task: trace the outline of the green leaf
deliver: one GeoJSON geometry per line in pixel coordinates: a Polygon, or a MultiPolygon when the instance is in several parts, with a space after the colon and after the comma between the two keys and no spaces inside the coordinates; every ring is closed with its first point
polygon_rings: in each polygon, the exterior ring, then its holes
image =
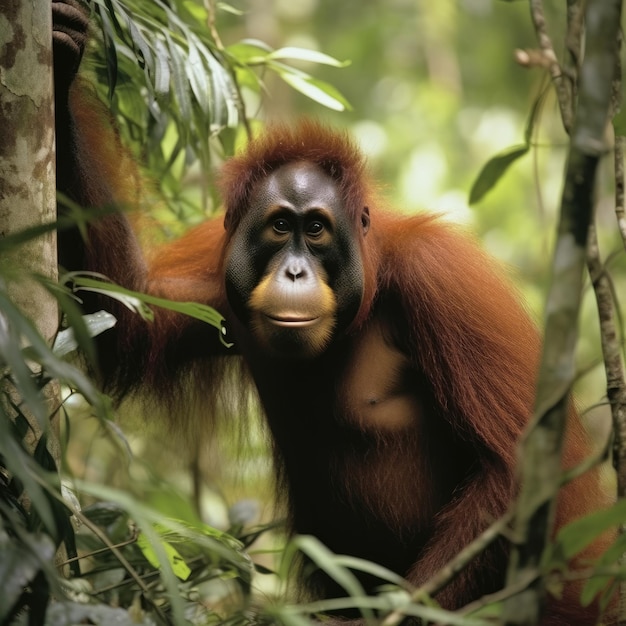
{"type": "Polygon", "coordinates": [[[258,40],[250,39],[246,39],[227,47],[226,52],[232,56],[237,62],[248,65],[262,64],[267,62],[268,55],[272,53],[272,49],[263,42],[258,40]]]}
{"type": "Polygon", "coordinates": [[[604,532],[616,527],[626,519],[626,500],[620,500],[608,509],[594,512],[568,524],[558,532],[555,542],[558,548],[566,559],[570,559],[580,552],[594,541],[604,532]]]}
{"type": "Polygon", "coordinates": [[[236,16],[244,16],[245,12],[232,6],[229,4],[222,2],[217,2],[217,6],[219,9],[236,16]]]}
{"type": "Polygon", "coordinates": [[[340,111],[351,110],[351,106],[341,93],[334,87],[326,82],[312,77],[302,72],[298,72],[285,66],[279,66],[275,63],[272,63],[271,67],[276,70],[283,80],[293,88],[314,101],[332,110],[340,111]]]}
{"type": "MultiPolygon", "coordinates": [[[[312,536],[301,535],[291,541],[287,548],[286,552],[293,554],[293,550],[298,550],[305,554],[313,563],[327,574],[348,593],[351,598],[360,598],[366,596],[363,587],[354,573],[337,561],[337,556],[333,553],[316,538],[312,536]]],[[[370,611],[359,605],[365,617],[372,615],[370,611]]],[[[287,557],[286,561],[287,563],[291,560],[287,557]]]]}
{"type": "Polygon", "coordinates": [[[13,250],[24,243],[35,239],[49,232],[57,230],[60,225],[65,223],[65,220],[58,220],[60,221],[44,224],[40,224],[17,231],[3,237],[0,241],[0,253],[13,250]]]}
{"type": "Polygon", "coordinates": [[[531,142],[533,132],[536,121],[542,105],[548,90],[546,89],[537,97],[533,103],[526,125],[525,130],[524,137],[526,145],[529,146],[531,142]]]}
{"type": "Polygon", "coordinates": [[[133,312],[139,315],[146,321],[154,322],[154,313],[146,304],[140,293],[125,289],[109,282],[104,275],[93,272],[81,274],[77,273],[72,275],[75,291],[86,291],[101,294],[116,300],[133,312]]]}
{"type": "MultiPolygon", "coordinates": [[[[165,541],[161,541],[161,546],[166,556],[172,570],[177,577],[182,580],[187,580],[191,571],[181,555],[171,544],[165,541]]],[[[152,566],[158,569],[161,567],[160,561],[145,533],[141,532],[137,538],[137,544],[144,556],[152,566]]]]}
{"type": "Polygon", "coordinates": [[[292,612],[297,610],[301,613],[312,613],[340,611],[347,609],[356,609],[361,611],[365,609],[374,610],[380,613],[386,613],[390,611],[399,610],[403,615],[417,617],[427,623],[445,624],[449,626],[492,626],[494,621],[490,619],[476,618],[431,606],[407,602],[399,606],[397,602],[390,602],[389,594],[382,594],[377,596],[364,596],[323,600],[293,607],[289,606],[277,608],[271,612],[280,615],[281,619],[279,623],[283,623],[284,611],[292,612]]]}
{"type": "MultiPolygon", "coordinates": [[[[109,329],[114,327],[117,321],[113,315],[105,311],[99,311],[99,312],[82,316],[91,337],[94,337],[109,329]]],[[[74,327],[70,327],[58,333],[55,339],[53,347],[53,351],[56,356],[62,357],[78,349],[78,343],[75,336],[74,327]]]]}
{"type": "Polygon", "coordinates": [[[626,580],[626,570],[620,567],[616,573],[615,568],[626,551],[626,535],[622,534],[617,534],[614,542],[593,564],[594,570],[599,573],[593,574],[586,582],[581,594],[581,603],[585,606],[589,605],[600,595],[602,605],[608,602],[611,596],[619,585],[619,580],[626,580]],[[611,575],[604,575],[600,572],[607,569],[612,570],[611,575]]]}
{"type": "MultiPolygon", "coordinates": [[[[87,360],[93,367],[97,367],[97,357],[94,343],[91,339],[94,335],[90,334],[87,323],[88,316],[84,317],[82,311],[78,305],[75,298],[67,288],[51,281],[46,281],[44,285],[55,297],[61,309],[66,317],[68,329],[72,331],[72,337],[76,346],[81,348],[83,354],[87,360]]],[[[68,352],[61,354],[53,350],[57,356],[61,357],[68,352]]],[[[54,345],[56,345],[59,338],[58,335],[54,345]]]]}
{"type": "Polygon", "coordinates": [[[41,428],[42,432],[46,432],[48,425],[48,411],[40,395],[38,387],[35,381],[30,368],[24,357],[21,341],[23,336],[27,330],[33,335],[38,333],[31,321],[22,315],[21,311],[15,307],[12,301],[4,291],[0,288],[0,308],[1,314],[0,318],[2,337],[0,344],[0,366],[8,368],[11,372],[12,381],[21,400],[25,402],[41,428]]]}
{"type": "Polygon", "coordinates": [[[149,43],[140,31],[133,20],[129,16],[127,23],[133,46],[138,62],[142,68],[146,67],[151,73],[154,69],[154,58],[153,58],[149,43]]]}
{"type": "Polygon", "coordinates": [[[155,39],[155,46],[156,57],[154,83],[156,96],[164,95],[169,92],[170,78],[169,54],[165,45],[160,39],[155,39]]]}
{"type": "Polygon", "coordinates": [[[598,595],[611,594],[619,587],[619,579],[624,580],[624,575],[618,579],[613,576],[606,576],[598,575],[592,577],[586,581],[585,585],[581,593],[580,601],[583,606],[588,606],[595,600],[598,595]]]}
{"type": "MultiPolygon", "coordinates": [[[[226,127],[233,128],[237,126],[239,119],[239,113],[235,99],[237,91],[229,74],[215,57],[207,49],[201,48],[200,52],[204,58],[208,68],[208,73],[214,100],[213,107],[212,124],[221,127],[226,127]]],[[[212,127],[211,131],[216,131],[212,127]]]]}
{"type": "Polygon", "coordinates": [[[284,47],[274,51],[267,55],[267,58],[275,60],[298,60],[327,65],[340,68],[350,65],[350,61],[346,61],[342,62],[328,55],[318,51],[296,47],[284,47]]]}
{"type": "Polygon", "coordinates": [[[103,40],[104,44],[109,91],[108,92],[109,100],[112,100],[115,87],[117,83],[118,71],[118,64],[117,53],[114,41],[115,37],[115,32],[114,27],[107,13],[101,10],[101,6],[96,6],[96,10],[101,19],[103,40]]]}
{"type": "Polygon", "coordinates": [[[206,8],[191,0],[184,0],[183,5],[184,9],[200,24],[206,23],[208,18],[208,14],[206,8]]]}
{"type": "Polygon", "coordinates": [[[26,588],[40,571],[42,560],[52,560],[55,552],[54,544],[48,535],[29,534],[30,549],[20,542],[10,538],[1,530],[2,534],[0,538],[0,552],[3,556],[0,560],[0,599],[0,623],[6,624],[5,620],[9,615],[11,610],[26,588]]]}
{"type": "Polygon", "coordinates": [[[357,570],[369,574],[382,580],[387,581],[399,587],[406,587],[408,590],[412,589],[408,582],[401,576],[383,566],[361,558],[344,555],[335,555],[336,562],[342,566],[351,570],[357,570]]]}
{"type": "Polygon", "coordinates": [[[471,189],[469,199],[469,204],[474,204],[482,199],[495,185],[503,175],[510,165],[529,151],[529,145],[525,145],[512,148],[490,159],[485,165],[478,176],[471,189]]]}
{"type": "Polygon", "coordinates": [[[181,116],[184,121],[188,122],[191,118],[192,105],[184,78],[185,74],[185,54],[181,48],[172,38],[168,32],[164,33],[168,47],[173,68],[173,87],[176,100],[180,109],[181,116]]]}
{"type": "Polygon", "coordinates": [[[204,115],[209,115],[211,108],[211,89],[207,74],[208,73],[202,61],[198,48],[190,31],[188,29],[185,33],[187,38],[188,50],[188,58],[186,59],[185,66],[188,80],[192,91],[204,115]]]}
{"type": "Polygon", "coordinates": [[[74,479],[75,487],[80,490],[108,503],[114,503],[129,515],[147,537],[162,564],[164,558],[168,565],[162,569],[164,574],[172,571],[169,561],[165,557],[161,543],[158,539],[157,529],[170,543],[174,543],[174,537],[180,537],[187,540],[181,541],[181,545],[193,542],[207,549],[233,567],[238,570],[238,574],[242,579],[249,578],[252,568],[251,562],[248,555],[242,550],[241,543],[226,533],[208,526],[199,521],[194,525],[169,518],[164,519],[162,512],[139,502],[128,493],[91,482],[74,479]]]}
{"type": "Polygon", "coordinates": [[[72,279],[78,288],[111,296],[119,300],[129,308],[141,314],[148,319],[154,318],[152,312],[146,312],[145,307],[139,305],[146,304],[155,305],[166,309],[185,314],[205,322],[217,328],[222,337],[225,319],[219,312],[209,306],[193,302],[181,302],[164,299],[126,289],[118,285],[89,277],[85,274],[74,273],[72,279]]]}
{"type": "Polygon", "coordinates": [[[0,453],[3,457],[5,467],[17,478],[22,482],[25,491],[28,495],[32,506],[39,516],[46,530],[53,535],[57,535],[56,523],[52,507],[45,490],[40,483],[43,471],[25,451],[17,440],[17,437],[9,419],[1,410],[0,413],[0,453]]]}

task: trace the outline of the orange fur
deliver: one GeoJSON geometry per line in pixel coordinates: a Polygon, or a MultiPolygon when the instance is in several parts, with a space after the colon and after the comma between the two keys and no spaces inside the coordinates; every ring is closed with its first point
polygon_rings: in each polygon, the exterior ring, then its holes
{"type": "MultiPolygon", "coordinates": [[[[228,320],[256,384],[273,435],[279,487],[287,498],[293,530],[317,535],[334,550],[381,561],[418,585],[424,582],[509,507],[516,493],[516,447],[531,414],[540,346],[539,335],[505,276],[468,236],[430,215],[403,217],[381,210],[362,157],[346,136],[308,121],[293,128],[273,127],[225,166],[220,183],[226,208],[225,231],[221,220],[210,221],[160,249],[146,266],[122,217],[109,217],[90,229],[89,268],[103,268],[113,280],[161,296],[198,301],[218,307],[228,320]],[[294,161],[313,161],[336,182],[360,246],[365,285],[361,308],[346,334],[335,338],[328,351],[317,360],[286,363],[269,359],[255,345],[249,329],[231,314],[222,278],[224,258],[257,182],[282,165],[294,161]],[[371,212],[371,229],[365,236],[358,225],[365,205],[371,212]],[[372,371],[372,389],[357,372],[362,367],[372,371]]],[[[197,323],[169,313],[160,313],[152,328],[121,309],[118,340],[105,346],[114,355],[109,364],[123,393],[127,389],[119,377],[140,366],[141,379],[131,378],[131,387],[147,379],[162,395],[175,393],[177,372],[189,372],[210,398],[220,391],[207,385],[205,363],[220,367],[218,343],[197,323]]],[[[499,587],[503,580],[507,551],[504,538],[475,560],[436,597],[443,606],[453,609],[499,587]]],[[[118,144],[80,122],[81,167],[109,176],[109,188],[120,190],[118,144]]],[[[590,472],[564,489],[559,500],[558,526],[607,503],[596,472],[590,472]]],[[[589,625],[595,618],[595,608],[568,610],[576,601],[574,586],[566,591],[563,603],[552,602],[545,624],[589,625]]],[[[570,468],[590,453],[576,414],[572,410],[564,462],[570,468]]],[[[312,590],[328,595],[339,591],[328,581],[314,574],[307,582],[312,590]]],[[[105,202],[89,192],[83,196],[91,205],[105,202]]],[[[377,582],[366,578],[364,583],[374,588],[377,582]]]]}

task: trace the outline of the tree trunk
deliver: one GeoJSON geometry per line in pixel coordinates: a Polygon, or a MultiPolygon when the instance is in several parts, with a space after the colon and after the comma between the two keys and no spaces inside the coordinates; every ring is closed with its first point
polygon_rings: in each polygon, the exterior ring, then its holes
{"type": "MultiPolygon", "coordinates": [[[[0,239],[32,227],[53,222],[56,216],[54,141],[54,107],[52,73],[51,3],[45,1],[19,0],[1,0],[0,5],[0,39],[3,43],[0,53],[0,239]]],[[[31,276],[35,273],[56,281],[57,274],[56,235],[53,231],[3,253],[0,259],[0,278],[11,299],[34,324],[45,339],[51,342],[58,328],[58,307],[55,299],[31,276]]],[[[48,436],[48,449],[58,466],[60,458],[58,439],[58,391],[56,385],[48,384],[44,392],[48,404],[52,427],[48,436]]],[[[34,417],[24,412],[30,428],[24,439],[25,446],[32,454],[42,434],[40,425],[34,417]]],[[[10,397],[15,400],[15,390],[6,382],[2,390],[4,399],[10,397]]],[[[0,333],[9,321],[0,310],[0,333]]],[[[4,404],[8,415],[16,414],[12,408],[4,404]]]]}
{"type": "MultiPolygon", "coordinates": [[[[578,336],[578,322],[587,257],[587,245],[594,207],[597,170],[601,160],[609,151],[605,136],[611,112],[612,89],[619,52],[619,32],[621,20],[621,0],[591,0],[586,3],[585,24],[585,56],[581,64],[577,106],[561,100],[564,124],[569,131],[569,109],[575,110],[560,210],[559,222],[552,267],[552,282],[548,296],[543,349],[535,406],[535,419],[524,440],[520,465],[521,487],[515,514],[514,534],[520,539],[513,545],[506,584],[512,587],[530,581],[525,591],[506,599],[503,614],[505,626],[531,626],[539,622],[546,595],[545,580],[539,575],[541,559],[552,530],[556,500],[561,478],[561,455],[568,409],[568,396],[575,378],[575,353],[578,336]]],[[[544,53],[549,49],[551,58],[557,59],[545,33],[540,38],[544,53]]],[[[534,15],[543,17],[542,1],[534,0],[531,4],[534,15]]],[[[563,72],[557,71],[552,74],[562,80],[563,72]]]]}

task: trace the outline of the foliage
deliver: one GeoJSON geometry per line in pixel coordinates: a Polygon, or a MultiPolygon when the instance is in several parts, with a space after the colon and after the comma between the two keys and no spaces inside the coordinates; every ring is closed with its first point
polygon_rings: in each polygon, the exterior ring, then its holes
{"type": "MultiPolygon", "coordinates": [[[[99,501],[82,510],[69,488],[59,483],[59,470],[46,447],[50,410],[40,390],[52,377],[64,386],[66,401],[79,395],[88,403],[94,418],[100,421],[104,432],[121,439],[116,443],[130,449],[120,430],[110,425],[112,414],[110,404],[79,368],[59,358],[40,336],[32,324],[8,299],[4,282],[0,291],[2,334],[0,344],[0,358],[5,371],[3,391],[15,387],[21,400],[19,404],[5,396],[0,417],[0,457],[7,472],[1,473],[0,538],[3,557],[0,572],[3,588],[0,616],[1,623],[11,623],[23,609],[29,609],[30,619],[43,618],[51,590],[56,600],[45,621],[50,624],[71,623],[81,615],[88,615],[96,623],[108,623],[114,613],[122,623],[137,623],[130,614],[85,602],[88,597],[110,599],[115,596],[118,603],[130,610],[140,593],[149,607],[144,623],[153,623],[152,611],[160,623],[185,623],[186,605],[195,606],[192,589],[211,580],[234,580],[243,597],[249,594],[252,565],[245,551],[248,534],[237,539],[226,533],[208,527],[191,514],[184,520],[167,519],[161,511],[140,505],[128,494],[68,477],[69,483],[83,498],[91,496],[99,501]],[[89,579],[64,581],[52,564],[56,547],[63,540],[71,558],[69,562],[74,577],[81,576],[76,561],[77,549],[81,554],[81,561],[92,559],[89,579]],[[22,412],[25,407],[36,417],[44,433],[32,457],[21,445],[29,424],[22,412]],[[41,374],[33,375],[32,363],[42,366],[41,374]],[[28,510],[21,504],[25,492],[28,496],[28,510]],[[77,534],[74,529],[75,524],[83,527],[77,534]]],[[[58,297],[59,304],[74,322],[73,331],[79,345],[90,333],[77,313],[76,304],[64,288],[39,280],[58,297]]],[[[67,341],[62,338],[58,343],[67,354],[67,341]]],[[[210,623],[202,610],[202,623],[210,623]]]]}
{"type": "MultiPolygon", "coordinates": [[[[137,0],[93,0],[100,36],[92,38],[90,60],[103,96],[105,91],[112,104],[123,132],[133,145],[141,145],[146,163],[178,216],[182,206],[194,212],[199,205],[188,200],[180,183],[186,172],[196,165],[202,173],[211,171],[214,155],[227,156],[232,154],[241,131],[250,136],[252,129],[245,101],[264,90],[263,74],[273,72],[293,88],[320,104],[341,111],[350,105],[335,87],[290,64],[294,61],[340,67],[346,64],[319,52],[292,46],[274,49],[262,41],[246,39],[224,47],[214,26],[218,9],[213,2],[200,3],[179,1],[168,3],[158,0],[148,3],[137,0]],[[146,85],[146,91],[137,90],[136,84],[146,85]]],[[[204,182],[200,210],[210,210],[214,203],[212,188],[204,182]]],[[[220,3],[218,11],[239,14],[233,7],[220,3]]]]}
{"type": "Polygon", "coordinates": [[[502,153],[490,159],[483,167],[473,184],[469,196],[469,203],[473,204],[481,201],[486,194],[493,188],[504,175],[507,169],[516,161],[530,151],[533,134],[539,111],[544,99],[544,95],[538,97],[533,106],[526,127],[524,135],[524,144],[520,146],[513,146],[502,153]]]}

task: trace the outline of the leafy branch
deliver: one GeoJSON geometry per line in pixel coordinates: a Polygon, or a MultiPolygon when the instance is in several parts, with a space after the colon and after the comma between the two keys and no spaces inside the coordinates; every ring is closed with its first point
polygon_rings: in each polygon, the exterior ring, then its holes
{"type": "MultiPolygon", "coordinates": [[[[589,228],[592,222],[596,173],[599,161],[607,151],[604,135],[611,110],[612,85],[617,60],[621,2],[617,0],[588,2],[586,13],[586,53],[581,65],[577,107],[573,123],[565,182],[562,198],[556,246],[552,266],[552,283],[548,296],[544,343],[535,408],[535,420],[524,442],[521,466],[521,491],[516,510],[515,532],[523,541],[513,547],[507,584],[514,585],[537,570],[550,532],[561,470],[561,452],[569,403],[568,397],[575,377],[574,353],[577,339],[577,320],[580,307],[589,228]]],[[[504,608],[504,622],[508,625],[530,625],[538,622],[545,593],[545,580],[539,576],[519,594],[508,599],[504,608]]],[[[545,32],[541,3],[531,0],[531,10],[542,52],[550,58],[550,71],[557,84],[564,124],[568,122],[566,105],[559,87],[562,73],[555,69],[556,57],[545,32]]]]}

